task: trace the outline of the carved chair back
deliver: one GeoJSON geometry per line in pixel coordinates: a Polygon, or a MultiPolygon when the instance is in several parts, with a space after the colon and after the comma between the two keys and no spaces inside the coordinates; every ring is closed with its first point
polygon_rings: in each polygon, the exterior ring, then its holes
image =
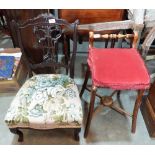
{"type": "Polygon", "coordinates": [[[32,72],[39,73],[58,73],[62,67],[66,69],[66,73],[68,74],[68,72],[73,79],[74,75],[74,66],[76,54],[77,46],[77,30],[78,20],[77,20],[73,23],[68,23],[66,20],[62,19],[57,19],[51,14],[42,14],[40,15],[21,24],[22,23],[16,23],[14,20],[12,24],[17,30],[19,45],[23,54],[23,58],[27,66],[28,66],[30,78],[33,75],[32,72]],[[69,51],[68,53],[66,46],[67,44],[65,38],[69,35],[70,37],[73,41],[73,48],[71,54],[72,55],[68,55],[69,51]],[[35,52],[41,52],[40,59],[35,61],[32,57],[34,53],[30,53],[32,48],[35,52]],[[30,38],[24,38],[24,37],[26,33],[31,33],[30,38]],[[65,61],[62,60],[64,59],[59,59],[58,56],[60,53],[62,57],[64,57],[65,61]],[[60,46],[61,44],[62,46],[62,51],[61,53],[60,46]],[[30,50],[29,52],[26,51],[30,50]]]}

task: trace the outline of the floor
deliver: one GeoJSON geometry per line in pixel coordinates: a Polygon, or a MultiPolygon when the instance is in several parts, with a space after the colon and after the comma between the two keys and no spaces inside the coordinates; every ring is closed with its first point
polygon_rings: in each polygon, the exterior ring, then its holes
{"type": "MultiPolygon", "coordinates": [[[[89,134],[87,139],[84,139],[83,134],[84,130],[84,126],[85,120],[84,121],[82,129],[80,133],[80,141],[78,142],[74,141],[73,137],[73,133],[72,129],[68,130],[69,129],[58,129],[46,131],[29,130],[27,129],[22,130],[24,134],[24,142],[20,143],[17,140],[17,136],[11,133],[8,128],[4,122],[4,118],[8,108],[11,102],[16,94],[16,92],[8,93],[0,93],[0,144],[6,145],[15,144],[21,145],[26,144],[36,144],[48,145],[55,144],[62,145],[60,144],[79,145],[83,145],[88,144],[99,145],[123,144],[121,145],[128,144],[155,144],[155,139],[150,138],[148,133],[142,116],[140,110],[139,112],[137,122],[137,129],[135,134],[130,133],[131,127],[131,118],[125,117],[114,111],[108,108],[104,108],[94,116],[91,125],[89,134]]],[[[76,61],[75,80],[79,87],[79,92],[83,81],[83,74],[82,69],[86,61],[87,54],[82,54],[82,52],[87,50],[87,43],[81,44],[83,45],[78,45],[78,53],[76,61]]],[[[122,106],[128,111],[132,112],[135,100],[136,92],[132,91],[125,91],[121,93],[122,106]]],[[[10,39],[0,40],[0,48],[12,47],[12,43],[10,39]]],[[[108,94],[112,91],[105,89],[103,90],[98,90],[104,95],[108,94]]],[[[89,95],[87,91],[83,94],[83,99],[89,101],[89,95]]],[[[87,105],[85,106],[85,102],[82,102],[85,116],[87,115],[87,105]]],[[[96,100],[96,105],[98,104],[98,100],[96,100]]]]}

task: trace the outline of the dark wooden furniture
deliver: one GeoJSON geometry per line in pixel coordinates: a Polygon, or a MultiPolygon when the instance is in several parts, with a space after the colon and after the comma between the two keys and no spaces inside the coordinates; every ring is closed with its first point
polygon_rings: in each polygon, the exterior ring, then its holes
{"type": "Polygon", "coordinates": [[[148,132],[150,136],[151,137],[155,138],[155,82],[154,82],[151,87],[149,91],[148,97],[147,95],[143,100],[141,108],[141,111],[146,125],[148,132]]]}
{"type": "Polygon", "coordinates": [[[5,29],[5,25],[6,25],[4,18],[4,10],[1,9],[0,12],[0,23],[1,25],[0,26],[5,29]]]}
{"type": "Polygon", "coordinates": [[[145,29],[146,27],[149,30],[145,39],[142,44],[142,54],[146,62],[146,64],[148,67],[148,68],[151,78],[155,78],[155,73],[154,62],[153,62],[155,59],[155,54],[154,47],[152,45],[154,44],[155,38],[155,21],[151,21],[147,24],[146,25],[145,29]],[[150,61],[152,61],[152,65],[149,64],[150,61]]]}
{"type": "Polygon", "coordinates": [[[26,10],[22,9],[4,9],[3,11],[3,15],[5,16],[7,24],[7,27],[12,39],[14,47],[18,47],[19,43],[18,45],[17,34],[14,29],[13,27],[12,29],[11,22],[13,20],[15,20],[17,22],[23,22],[31,18],[35,17],[40,14],[43,13],[48,13],[48,10],[46,9],[24,9],[26,10]]]}
{"type": "MultiPolygon", "coordinates": [[[[47,13],[51,10],[45,9],[3,9],[1,11],[5,17],[6,21],[5,32],[10,35],[13,43],[13,46],[16,48],[20,47],[19,46],[19,44],[16,30],[15,29],[12,25],[12,20],[16,21],[14,22],[22,23],[27,20],[31,18],[35,17],[40,14],[43,13],[47,13]]],[[[31,39],[28,39],[24,40],[26,43],[24,47],[25,48],[25,52],[29,55],[31,55],[32,60],[35,62],[37,62],[41,60],[41,58],[40,60],[41,55],[40,51],[35,52],[37,51],[31,46],[33,44],[33,40],[31,39]]],[[[32,36],[32,34],[30,33],[26,33],[25,32],[23,40],[25,38],[31,38],[32,36]]]]}
{"type": "MultiPolygon", "coordinates": [[[[145,99],[144,97],[143,105],[142,103],[141,110],[142,114],[147,128],[149,133],[150,137],[155,137],[155,81],[153,80],[155,76],[155,73],[153,72],[152,71],[152,66],[150,69],[150,65],[147,65],[148,69],[150,73],[150,78],[151,76],[152,81],[154,81],[149,91],[148,96],[147,95],[145,99]]],[[[147,35],[142,45],[142,54],[145,60],[146,60],[146,64],[147,64],[149,60],[154,60],[154,55],[150,55],[150,49],[152,44],[155,39],[155,27],[153,27],[153,23],[149,22],[150,26],[149,27],[152,27],[151,29],[147,35]]]]}
{"type": "MultiPolygon", "coordinates": [[[[21,23],[31,18],[35,17],[40,14],[43,13],[47,13],[51,10],[45,9],[4,9],[2,10],[3,14],[3,17],[4,15],[7,23],[5,32],[6,31],[11,37],[12,41],[15,48],[19,47],[19,45],[17,37],[17,32],[16,32],[14,27],[11,24],[12,20],[17,21],[15,22],[21,23]]],[[[26,39],[25,42],[27,42],[27,43],[24,48],[27,49],[27,51],[26,49],[27,54],[31,54],[32,56],[33,61],[35,61],[37,62],[38,59],[40,62],[40,57],[41,53],[37,52],[32,48],[29,48],[29,46],[32,42],[34,40],[30,39],[26,39]]],[[[28,34],[25,34],[25,38],[31,38],[32,35],[30,33],[26,33],[28,34]]]]}
{"type": "Polygon", "coordinates": [[[21,50],[23,55],[23,59],[29,70],[29,74],[31,78],[33,73],[31,72],[40,73],[54,72],[56,73],[57,68],[61,67],[65,67],[66,68],[66,72],[70,71],[70,74],[73,79],[74,75],[74,66],[77,47],[77,38],[76,34],[78,21],[77,21],[73,24],[70,25],[66,20],[61,19],[57,19],[51,14],[42,14],[37,17],[33,19],[29,19],[28,21],[21,24],[15,22],[14,20],[12,23],[13,27],[17,30],[18,39],[21,50]],[[67,55],[66,46],[66,37],[71,34],[72,34],[73,42],[73,47],[72,54],[71,56],[67,55]],[[61,50],[64,55],[65,65],[58,63],[58,52],[61,53],[61,50]],[[38,52],[42,53],[41,54],[39,59],[35,58],[35,56],[33,54],[38,52]],[[59,48],[59,44],[60,40],[62,43],[62,39],[64,44],[62,45],[62,49],[59,48]],[[34,62],[33,56],[36,60],[34,62]],[[30,34],[27,37],[26,34],[30,34]],[[35,70],[39,68],[41,69],[39,70],[35,70]],[[33,53],[32,51],[36,51],[33,53]],[[29,42],[26,41],[29,40],[29,42]]]}
{"type": "MultiPolygon", "coordinates": [[[[77,28],[78,20],[71,24],[69,23],[65,20],[61,19],[57,19],[51,14],[42,14],[34,18],[29,20],[21,24],[17,23],[14,20],[12,24],[17,31],[19,43],[19,45],[22,51],[24,58],[25,59],[23,59],[29,70],[29,77],[33,76],[33,71],[34,73],[36,68],[41,68],[43,72],[47,66],[50,72],[51,73],[57,75],[57,73],[61,73],[59,68],[65,68],[66,74],[68,74],[72,79],[74,76],[74,66],[76,54],[77,46],[77,28]],[[73,44],[72,55],[69,57],[64,49],[62,55],[63,53],[64,58],[66,61],[59,60],[57,57],[57,52],[60,52],[58,42],[64,40],[64,47],[62,48],[65,48],[65,39],[69,32],[70,36],[72,33],[73,42],[73,44]],[[31,55],[27,53],[25,48],[25,44],[36,51],[42,51],[41,60],[43,60],[37,63],[33,63],[31,58],[32,54],[31,52],[31,55]],[[23,34],[29,34],[30,32],[31,36],[27,37],[23,34]],[[28,44],[27,40],[29,40],[28,44]]],[[[15,128],[10,128],[11,132],[16,134],[20,136],[19,137],[18,141],[23,141],[23,134],[19,129],[21,128],[19,127],[15,128]]],[[[75,139],[78,140],[78,135],[80,130],[80,126],[75,127],[74,125],[75,131],[75,139]]],[[[71,123],[70,128],[73,128],[71,123]]]]}
{"type": "Polygon", "coordinates": [[[89,34],[89,50],[88,63],[88,67],[83,85],[81,91],[80,96],[81,98],[85,90],[90,91],[90,103],[89,108],[84,135],[85,139],[87,137],[89,130],[93,113],[103,106],[107,106],[120,113],[120,114],[127,115],[132,117],[132,128],[131,130],[134,134],[136,130],[136,123],[138,111],[140,106],[142,97],[145,89],[149,88],[149,76],[146,69],[141,57],[137,54],[136,45],[138,38],[138,34],[136,31],[132,34],[102,34],[103,31],[110,30],[120,30],[133,29],[134,25],[132,21],[121,21],[119,22],[110,22],[99,24],[94,25],[91,30],[89,34]],[[133,115],[131,115],[122,108],[115,105],[113,101],[112,96],[117,93],[118,102],[120,99],[120,91],[125,90],[137,90],[137,97],[133,111],[133,115]],[[130,40],[129,47],[117,49],[115,50],[117,43],[119,39],[125,39],[130,40]],[[97,91],[98,88],[110,88],[114,90],[109,96],[104,96],[100,95],[97,91]],[[105,43],[105,48],[96,48],[94,44],[96,39],[102,39],[105,43]],[[125,74],[126,68],[122,67],[120,62],[124,61],[126,56],[122,53],[129,53],[127,60],[130,65],[126,67],[129,69],[125,74]],[[94,110],[95,97],[98,97],[100,100],[100,105],[94,110]],[[91,75],[92,85],[87,87],[87,81],[91,75]],[[139,77],[139,73],[143,73],[144,80],[140,75],[139,77]],[[135,78],[131,78],[129,77],[135,73],[135,78]],[[125,76],[128,72],[129,75],[127,77],[125,76]],[[133,58],[130,57],[135,57],[135,61],[133,58]],[[137,74],[137,70],[140,72],[137,74]],[[135,69],[134,73],[132,71],[135,69]],[[116,51],[117,56],[115,54],[116,51]],[[114,57],[113,59],[113,55],[115,55],[114,57]],[[121,57],[117,57],[118,55],[121,57]],[[103,59],[99,58],[103,57],[103,59]]]}
{"type": "Polygon", "coordinates": [[[117,21],[122,20],[124,19],[125,11],[126,10],[120,9],[61,9],[59,10],[58,11],[58,17],[61,18],[68,20],[69,22],[73,22],[76,20],[74,19],[79,19],[80,24],[86,24],[102,22],[117,21]]]}
{"type": "Polygon", "coordinates": [[[90,29],[91,31],[91,24],[98,23],[108,22],[113,21],[121,21],[125,19],[126,11],[127,10],[121,9],[62,9],[58,10],[58,17],[61,18],[65,19],[70,22],[72,22],[76,20],[77,19],[79,19],[78,31],[79,37],[79,43],[82,43],[83,40],[88,40],[89,34],[90,29]]]}

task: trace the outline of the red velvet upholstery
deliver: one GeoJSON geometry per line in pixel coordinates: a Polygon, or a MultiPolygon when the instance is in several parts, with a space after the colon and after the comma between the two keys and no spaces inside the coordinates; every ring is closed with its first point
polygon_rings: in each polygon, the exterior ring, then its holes
{"type": "Polygon", "coordinates": [[[144,89],[149,88],[150,82],[150,78],[142,58],[141,57],[136,49],[132,48],[126,49],[128,48],[111,48],[107,49],[103,48],[94,48],[94,47],[89,49],[89,53],[88,62],[90,69],[92,73],[92,77],[93,83],[95,86],[106,87],[118,90],[131,89],[144,89]]]}

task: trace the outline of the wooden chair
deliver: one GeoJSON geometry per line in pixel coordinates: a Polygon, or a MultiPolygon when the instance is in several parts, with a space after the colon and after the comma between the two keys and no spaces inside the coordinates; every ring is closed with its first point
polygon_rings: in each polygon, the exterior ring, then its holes
{"type": "MultiPolygon", "coordinates": [[[[18,47],[19,46],[17,38],[17,34],[14,28],[12,28],[11,24],[12,22],[10,21],[15,20],[17,22],[21,22],[21,21],[23,22],[31,18],[33,18],[42,13],[46,13],[49,11],[46,9],[24,9],[26,10],[20,9],[3,9],[2,11],[4,16],[5,16],[7,26],[6,24],[6,26],[7,30],[6,28],[8,34],[10,34],[13,44],[14,47],[18,47]]],[[[29,35],[28,33],[27,36],[29,35]]]]}
{"type": "Polygon", "coordinates": [[[91,27],[91,31],[89,33],[89,55],[87,60],[88,66],[86,73],[85,79],[81,91],[80,96],[81,98],[85,90],[87,90],[91,92],[90,102],[88,114],[85,128],[84,137],[86,138],[88,134],[92,118],[94,111],[97,111],[101,106],[107,106],[120,113],[124,115],[128,115],[132,117],[132,133],[135,133],[136,129],[136,123],[138,111],[141,104],[141,100],[145,90],[149,88],[150,82],[150,78],[142,58],[136,48],[137,47],[136,43],[138,39],[138,33],[135,31],[134,33],[126,34],[124,31],[123,34],[103,34],[105,30],[119,30],[123,31],[129,29],[130,31],[134,29],[134,25],[132,21],[119,21],[117,22],[109,22],[95,25],[91,27]],[[117,97],[120,101],[120,90],[137,90],[138,93],[133,112],[133,115],[130,114],[114,104],[112,97],[117,93],[117,97]],[[107,96],[103,96],[97,92],[97,88],[109,88],[114,90],[111,95],[107,96]],[[95,39],[100,39],[105,40],[105,48],[100,48],[94,47],[94,43],[95,39]],[[116,48],[116,44],[119,39],[123,39],[122,43],[127,40],[129,47],[121,48],[116,48]],[[94,110],[94,103],[97,96],[100,100],[100,105],[94,110]],[[90,74],[91,76],[92,84],[90,88],[87,84],[90,74]]]}
{"type": "Polygon", "coordinates": [[[155,20],[153,25],[153,20],[151,23],[151,21],[147,24],[149,24],[149,26],[145,25],[150,28],[151,28],[144,41],[142,44],[142,46],[141,51],[145,61],[147,67],[150,75],[151,81],[151,86],[149,90],[148,95],[144,99],[141,107],[141,111],[147,128],[149,133],[150,137],[155,137],[155,62],[154,47],[152,47],[152,45],[155,39],[155,20]]]}
{"type": "Polygon", "coordinates": [[[79,96],[78,89],[73,79],[74,77],[74,65],[76,56],[77,44],[77,28],[78,20],[73,23],[69,23],[65,20],[61,19],[57,19],[50,14],[42,14],[34,18],[29,20],[21,24],[14,22],[14,26],[17,30],[18,34],[18,39],[20,47],[24,57],[24,61],[28,68],[30,77],[21,88],[18,92],[11,104],[6,115],[5,120],[12,133],[19,135],[18,141],[23,141],[23,133],[19,129],[25,128],[32,129],[47,130],[57,128],[71,128],[75,129],[75,139],[78,140],[78,135],[80,130],[83,117],[82,110],[81,102],[79,96]],[[32,40],[34,43],[33,48],[35,48],[37,53],[38,50],[42,51],[42,61],[35,63],[32,61],[31,56],[26,53],[23,47],[27,42],[24,40],[32,40]],[[65,43],[65,39],[67,34],[72,35],[73,41],[73,47],[70,58],[66,53],[68,52],[60,52],[60,46],[59,41],[64,40],[64,44],[65,43]],[[23,33],[31,33],[32,38],[23,38],[23,33]],[[43,73],[35,74],[34,75],[36,67],[42,69],[43,73]],[[60,54],[64,56],[68,63],[62,61],[62,60],[59,56],[60,54]],[[48,69],[51,73],[47,74],[44,69],[48,69]],[[61,69],[64,68],[64,71],[61,69]]]}
{"type": "MultiPolygon", "coordinates": [[[[141,48],[142,56],[143,56],[146,63],[146,65],[148,61],[149,62],[151,60],[155,60],[155,56],[154,53],[153,54],[150,54],[153,49],[153,52],[154,52],[154,48],[151,48],[151,46],[153,42],[155,39],[155,26],[154,27],[152,22],[152,25],[150,26],[152,26],[143,43],[142,44],[142,50],[141,48]]],[[[155,72],[151,71],[154,70],[154,65],[153,63],[151,67],[149,67],[151,65],[148,65],[148,68],[150,75],[151,79],[155,78],[155,72]]],[[[155,24],[155,22],[153,23],[155,24]]]]}

